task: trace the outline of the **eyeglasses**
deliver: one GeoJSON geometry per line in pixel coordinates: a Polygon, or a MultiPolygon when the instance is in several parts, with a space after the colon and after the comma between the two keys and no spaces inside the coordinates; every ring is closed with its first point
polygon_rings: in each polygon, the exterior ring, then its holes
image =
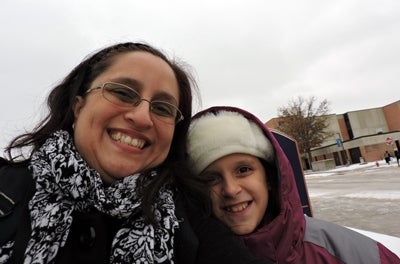
{"type": "Polygon", "coordinates": [[[184,119],[182,112],[174,105],[170,103],[163,101],[150,101],[146,99],[141,98],[140,94],[133,89],[125,85],[111,82],[107,82],[99,86],[90,88],[86,92],[86,94],[96,89],[101,89],[103,97],[108,101],[120,107],[135,107],[139,106],[142,101],[147,101],[150,105],[150,112],[155,115],[158,119],[171,124],[176,124],[184,119]]]}

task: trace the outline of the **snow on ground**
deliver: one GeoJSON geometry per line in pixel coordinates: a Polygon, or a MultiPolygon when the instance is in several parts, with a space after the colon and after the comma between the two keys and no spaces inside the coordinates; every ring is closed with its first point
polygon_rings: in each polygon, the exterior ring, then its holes
{"type": "Polygon", "coordinates": [[[315,172],[311,171],[305,171],[305,176],[308,177],[321,177],[330,176],[335,174],[339,172],[343,172],[356,170],[361,169],[368,169],[365,171],[369,171],[369,170],[373,171],[380,168],[380,167],[385,166],[397,166],[396,162],[394,161],[389,165],[385,164],[387,163],[383,160],[379,161],[378,160],[379,167],[377,167],[375,162],[372,162],[360,164],[354,164],[347,166],[339,166],[334,169],[323,171],[319,171],[315,172]]]}
{"type": "Polygon", "coordinates": [[[383,192],[385,193],[378,191],[370,191],[356,192],[349,194],[340,194],[338,195],[337,191],[333,190],[309,190],[309,195],[314,198],[317,197],[331,197],[352,198],[370,198],[374,199],[395,200],[400,200],[400,189],[399,191],[383,192]]]}
{"type": "MultiPolygon", "coordinates": [[[[387,166],[397,167],[396,161],[392,161],[390,165],[387,165],[385,161],[378,161],[380,167],[377,167],[375,162],[366,163],[362,164],[354,164],[347,166],[340,166],[330,170],[324,171],[316,171],[318,172],[306,171],[304,173],[306,178],[313,177],[328,177],[336,174],[340,172],[347,172],[362,169],[367,173],[372,172],[379,169],[383,167],[389,167],[387,166]]],[[[391,200],[400,199],[400,190],[394,191],[382,193],[381,191],[358,192],[342,195],[339,197],[350,198],[364,198],[383,199],[387,199],[391,200]]],[[[333,195],[336,195],[336,192],[327,190],[322,190],[324,191],[318,190],[320,191],[312,191],[308,194],[313,197],[333,195]]],[[[329,178],[326,179],[329,180],[329,178]]]]}
{"type": "Polygon", "coordinates": [[[347,194],[340,197],[355,198],[365,198],[382,199],[386,199],[393,200],[400,199],[400,190],[398,191],[387,192],[383,193],[378,191],[371,192],[373,191],[367,192],[360,192],[351,194],[347,194]]]}

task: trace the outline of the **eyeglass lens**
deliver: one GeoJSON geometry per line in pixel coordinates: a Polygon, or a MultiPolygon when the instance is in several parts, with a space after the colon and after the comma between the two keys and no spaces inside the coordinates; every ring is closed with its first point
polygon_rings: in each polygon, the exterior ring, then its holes
{"type": "Polygon", "coordinates": [[[181,121],[181,114],[175,105],[162,101],[149,101],[141,98],[140,94],[128,87],[119,84],[111,83],[105,83],[103,89],[103,94],[106,99],[111,102],[122,107],[137,106],[144,100],[150,103],[150,111],[158,117],[162,119],[173,123],[181,121]]]}

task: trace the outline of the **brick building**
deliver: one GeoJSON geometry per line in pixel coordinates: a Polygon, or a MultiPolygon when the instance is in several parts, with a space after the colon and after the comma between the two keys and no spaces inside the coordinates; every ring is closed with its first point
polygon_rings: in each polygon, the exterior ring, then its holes
{"type": "MultiPolygon", "coordinates": [[[[315,163],[329,163],[335,166],[346,164],[346,160],[351,164],[363,162],[372,162],[383,159],[384,152],[387,151],[393,156],[395,150],[400,149],[400,101],[397,101],[382,107],[353,111],[338,115],[332,114],[328,116],[329,127],[328,130],[332,131],[333,136],[327,139],[318,147],[311,149],[313,168],[315,163]]],[[[270,129],[277,129],[279,122],[279,118],[274,118],[265,123],[270,129]]],[[[301,154],[302,158],[303,168],[309,169],[310,167],[308,158],[306,154],[301,154]]]]}

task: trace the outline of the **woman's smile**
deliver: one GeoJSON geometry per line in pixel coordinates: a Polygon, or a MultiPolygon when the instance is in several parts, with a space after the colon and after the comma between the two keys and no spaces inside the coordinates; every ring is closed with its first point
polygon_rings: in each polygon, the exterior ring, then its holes
{"type": "Polygon", "coordinates": [[[110,131],[109,133],[111,138],[115,141],[130,146],[140,149],[143,149],[146,144],[146,141],[142,139],[138,138],[132,137],[119,131],[110,131]]]}

